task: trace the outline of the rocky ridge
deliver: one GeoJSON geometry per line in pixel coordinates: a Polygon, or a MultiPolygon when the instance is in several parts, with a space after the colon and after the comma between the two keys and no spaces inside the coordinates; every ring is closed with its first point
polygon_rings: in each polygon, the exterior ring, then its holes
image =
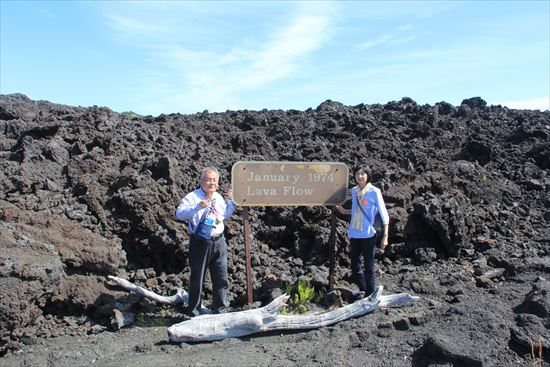
{"type": "MultiPolygon", "coordinates": [[[[31,357],[54,364],[81,364],[93,358],[106,364],[118,362],[175,364],[182,353],[195,351],[188,364],[216,362],[215,347],[220,344],[238,350],[245,364],[322,364],[328,358],[355,366],[376,355],[371,365],[513,365],[531,360],[531,346],[540,342],[545,364],[550,341],[549,225],[550,219],[550,111],[513,110],[500,106],[489,106],[479,97],[465,99],[458,108],[445,102],[421,106],[409,98],[384,104],[348,106],[328,100],[314,109],[245,111],[147,116],[116,112],[104,107],[74,107],[27,99],[23,94],[0,95],[0,173],[0,353],[9,365],[30,363],[31,357]],[[389,249],[379,255],[380,282],[391,292],[408,292],[422,297],[417,304],[401,309],[389,310],[320,330],[225,341],[181,348],[159,342],[157,332],[144,327],[141,342],[132,328],[113,333],[111,322],[115,310],[138,315],[158,315],[158,306],[109,286],[105,275],[118,275],[164,295],[188,284],[187,229],[172,217],[180,198],[197,185],[197,171],[213,162],[222,172],[222,190],[228,189],[232,164],[241,160],[339,161],[352,167],[362,161],[373,168],[373,183],[382,189],[391,217],[389,249]],[[70,343],[76,337],[95,342],[84,351],[70,343]],[[293,346],[304,350],[298,357],[290,351],[293,346]],[[68,346],[80,352],[61,354],[68,346]],[[127,349],[128,343],[137,343],[137,349],[127,349]],[[320,349],[329,355],[313,356],[320,349]],[[265,349],[260,358],[256,350],[265,349]]],[[[328,285],[330,207],[264,207],[251,210],[254,299],[266,303],[275,288],[301,277],[310,277],[318,288],[328,285]]],[[[246,287],[242,211],[240,207],[227,225],[231,301],[234,308],[244,307],[246,287]]],[[[338,222],[336,279],[340,285],[351,287],[345,217],[338,222]]],[[[181,321],[180,310],[168,310],[169,321],[181,321]]]]}

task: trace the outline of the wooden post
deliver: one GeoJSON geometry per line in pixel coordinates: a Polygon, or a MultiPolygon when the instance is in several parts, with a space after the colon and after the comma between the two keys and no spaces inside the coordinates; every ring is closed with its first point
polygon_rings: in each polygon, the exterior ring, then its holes
{"type": "Polygon", "coordinates": [[[251,262],[250,239],[250,228],[248,207],[245,205],[243,214],[244,220],[244,234],[246,265],[247,291],[247,298],[248,304],[252,304],[253,300],[252,276],[251,273],[251,262]]]}
{"type": "Polygon", "coordinates": [[[334,206],[332,207],[331,224],[331,229],[329,239],[329,246],[330,250],[329,251],[330,255],[329,276],[329,289],[333,289],[334,285],[335,260],[335,252],[336,218],[336,207],[334,206]]]}

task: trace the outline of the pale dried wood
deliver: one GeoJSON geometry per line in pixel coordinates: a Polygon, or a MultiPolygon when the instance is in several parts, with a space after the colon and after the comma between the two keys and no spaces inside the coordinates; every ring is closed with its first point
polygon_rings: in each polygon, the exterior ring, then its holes
{"type": "MultiPolygon", "coordinates": [[[[129,291],[147,298],[163,304],[177,304],[181,303],[188,304],[189,295],[184,289],[178,288],[175,295],[169,296],[163,296],[142,287],[136,285],[132,283],[125,279],[118,277],[109,275],[108,278],[113,281],[119,286],[129,291]]],[[[209,309],[203,306],[202,306],[200,313],[204,314],[208,314],[212,312],[209,309]]]]}
{"type": "Polygon", "coordinates": [[[381,307],[393,307],[415,301],[419,298],[405,293],[388,295],[381,295],[383,287],[380,287],[370,296],[340,308],[319,314],[291,315],[282,315],[278,313],[280,308],[289,297],[285,295],[279,297],[266,306],[261,308],[231,313],[212,315],[202,315],[174,325],[168,328],[169,339],[174,342],[207,341],[219,340],[227,338],[244,336],[260,332],[279,330],[312,329],[330,325],[350,318],[362,316],[381,307]]]}
{"type": "MultiPolygon", "coordinates": [[[[322,313],[316,314],[294,315],[282,315],[278,312],[288,299],[288,295],[280,296],[264,307],[237,312],[221,314],[204,314],[171,326],[168,330],[169,339],[174,342],[211,341],[234,337],[238,337],[266,331],[277,330],[312,329],[330,325],[348,319],[365,315],[381,307],[393,307],[416,301],[418,297],[403,293],[398,294],[382,295],[383,287],[380,286],[372,295],[340,308],[322,313]]],[[[118,285],[130,291],[161,303],[168,304],[187,303],[189,294],[180,288],[175,295],[168,297],[159,295],[144,288],[135,285],[125,279],[109,276],[111,280],[115,281],[118,285]]]]}

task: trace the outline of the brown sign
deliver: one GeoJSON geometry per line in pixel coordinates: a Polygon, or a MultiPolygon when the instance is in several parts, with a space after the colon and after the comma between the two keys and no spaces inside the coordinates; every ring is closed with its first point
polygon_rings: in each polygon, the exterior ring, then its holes
{"type": "Polygon", "coordinates": [[[232,177],[233,199],[240,206],[294,206],[333,205],[345,202],[347,193],[347,184],[349,171],[347,165],[342,163],[320,162],[289,162],[255,161],[249,162],[241,161],[235,163],[232,168],[232,177]]]}

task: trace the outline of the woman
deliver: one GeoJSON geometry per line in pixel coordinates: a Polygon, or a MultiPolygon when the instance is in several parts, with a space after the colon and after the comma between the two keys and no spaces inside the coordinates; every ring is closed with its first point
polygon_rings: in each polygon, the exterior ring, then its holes
{"type": "Polygon", "coordinates": [[[375,263],[376,237],[376,230],[372,227],[377,213],[380,213],[383,225],[383,236],[381,241],[381,245],[383,249],[388,245],[388,229],[389,217],[380,190],[370,183],[370,170],[368,166],[363,165],[354,169],[354,178],[357,185],[352,188],[352,205],[351,210],[345,209],[340,205],[336,205],[336,210],[342,214],[351,214],[351,218],[349,226],[348,235],[350,237],[351,251],[352,272],[359,287],[360,291],[365,292],[365,296],[372,294],[376,288],[377,284],[375,263]],[[363,257],[363,267],[361,263],[361,254],[363,257]]]}

